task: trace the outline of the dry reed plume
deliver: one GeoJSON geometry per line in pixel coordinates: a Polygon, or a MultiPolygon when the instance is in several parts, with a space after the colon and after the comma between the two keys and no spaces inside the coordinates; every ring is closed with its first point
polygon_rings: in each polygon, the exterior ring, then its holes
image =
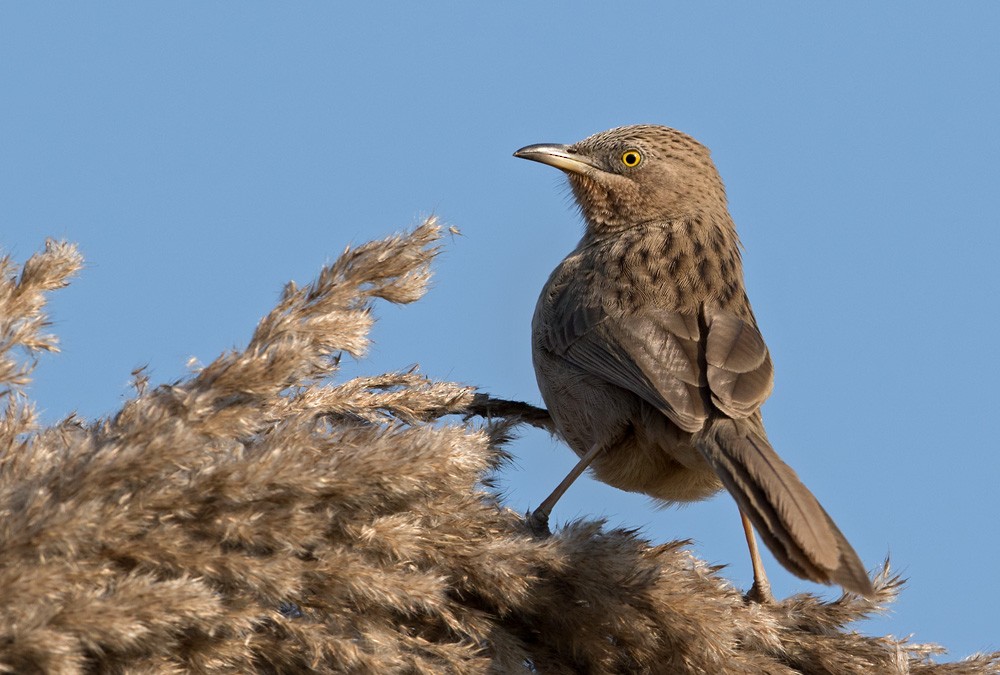
{"type": "Polygon", "coordinates": [[[505,462],[504,446],[515,424],[547,425],[544,411],[404,371],[331,384],[340,353],[364,354],[374,298],[400,303],[416,301],[425,290],[440,228],[431,219],[412,232],[349,249],[308,287],[289,286],[242,351],[228,352],[184,381],[151,389],[138,372],[135,395],[114,417],[90,422],[75,418],[41,429],[23,392],[37,351],[55,350],[55,338],[43,334],[45,292],[64,286],[82,263],[73,245],[50,242],[18,271],[9,259],[0,260],[0,392],[5,401],[0,430],[0,671],[14,673],[286,673],[319,672],[383,673],[1000,673],[1000,654],[978,655],[959,663],[933,664],[934,649],[890,637],[866,637],[844,628],[894,598],[900,582],[885,571],[876,579],[878,604],[850,597],[827,603],[803,594],[772,606],[749,604],[713,568],[689,555],[682,541],[656,546],[628,531],[603,529],[601,522],[577,522],[542,541],[528,535],[521,516],[501,506],[488,479],[505,462]],[[472,415],[488,415],[485,425],[468,421],[472,415]]]}

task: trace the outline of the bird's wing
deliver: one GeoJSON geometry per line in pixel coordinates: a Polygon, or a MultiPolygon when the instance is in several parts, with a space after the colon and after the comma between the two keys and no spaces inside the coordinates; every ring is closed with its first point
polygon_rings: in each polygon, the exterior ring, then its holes
{"type": "Polygon", "coordinates": [[[771,391],[773,366],[757,327],[722,309],[706,313],[704,336],[697,316],[658,308],[650,308],[628,316],[614,315],[597,306],[563,308],[560,321],[553,321],[542,345],[577,367],[636,394],[660,410],[682,429],[691,432],[701,429],[713,405],[731,417],[747,417],[755,411],[771,391]]]}
{"type": "Polygon", "coordinates": [[[559,319],[550,322],[542,343],[545,348],[579,368],[636,394],[663,412],[681,428],[692,432],[701,428],[708,415],[708,407],[704,391],[707,387],[707,379],[699,365],[699,328],[697,317],[668,311],[651,311],[625,318],[609,314],[603,307],[582,305],[564,306],[557,308],[559,319]]]}
{"type": "Polygon", "coordinates": [[[705,344],[705,358],[707,366],[707,378],[713,402],[722,411],[732,418],[748,417],[753,414],[770,394],[773,387],[773,365],[767,348],[757,326],[728,311],[706,309],[705,314],[707,333],[705,344]]]}

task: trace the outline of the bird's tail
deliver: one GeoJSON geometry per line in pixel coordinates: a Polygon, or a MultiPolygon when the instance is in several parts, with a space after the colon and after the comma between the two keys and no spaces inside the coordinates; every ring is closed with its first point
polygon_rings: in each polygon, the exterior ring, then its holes
{"type": "Polygon", "coordinates": [[[845,589],[869,597],[874,595],[873,586],[856,552],[814,496],[802,483],[794,471],[778,457],[763,432],[752,421],[722,418],[711,421],[695,438],[696,444],[779,562],[792,573],[802,578],[825,584],[838,584],[845,589]]]}

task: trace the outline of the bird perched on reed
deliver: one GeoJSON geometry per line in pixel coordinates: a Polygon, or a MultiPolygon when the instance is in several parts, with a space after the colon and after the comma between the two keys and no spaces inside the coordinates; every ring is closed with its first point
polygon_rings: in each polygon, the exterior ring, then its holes
{"type": "Polygon", "coordinates": [[[530,517],[534,527],[545,530],[552,507],[569,486],[588,466],[598,479],[620,489],[644,493],[670,504],[705,499],[725,486],[741,511],[754,571],[753,599],[771,600],[770,589],[756,547],[751,522],[780,563],[796,576],[871,596],[874,590],[859,557],[818,501],[774,451],[767,438],[759,408],[772,390],[773,365],[745,292],[739,240],[728,209],[724,186],[706,147],[681,132],[663,126],[641,125],[611,129],[570,145],[545,144],[525,146],[514,155],[564,170],[587,226],[582,240],[551,274],[540,295],[532,322],[533,361],[540,390],[560,435],[581,458],[576,467],[530,517]]]}

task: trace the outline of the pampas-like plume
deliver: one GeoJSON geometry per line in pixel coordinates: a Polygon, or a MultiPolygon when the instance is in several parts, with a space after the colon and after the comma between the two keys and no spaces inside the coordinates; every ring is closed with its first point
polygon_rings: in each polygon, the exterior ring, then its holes
{"type": "Polygon", "coordinates": [[[184,381],[151,389],[137,372],[137,394],[113,417],[91,423],[74,418],[39,430],[22,393],[31,371],[33,352],[54,349],[54,338],[42,335],[44,292],[62,286],[81,264],[73,246],[50,243],[17,274],[10,260],[0,262],[0,385],[7,403],[0,431],[0,671],[12,673],[282,673],[327,672],[376,673],[1000,673],[1000,653],[938,666],[930,660],[936,649],[887,637],[865,637],[844,628],[893,599],[901,582],[882,570],[876,603],[848,596],[831,603],[803,594],[772,606],[754,605],[679,542],[656,546],[630,532],[605,529],[600,522],[576,522],[546,540],[530,537],[520,516],[502,506],[488,479],[505,461],[503,446],[518,423],[550,427],[545,411],[405,371],[331,384],[339,353],[364,354],[374,298],[411,303],[423,294],[440,229],[431,219],[410,233],[349,249],[305,289],[288,285],[276,308],[261,321],[245,350],[225,354],[184,381]],[[18,361],[14,347],[27,349],[29,359],[18,361]]]}

